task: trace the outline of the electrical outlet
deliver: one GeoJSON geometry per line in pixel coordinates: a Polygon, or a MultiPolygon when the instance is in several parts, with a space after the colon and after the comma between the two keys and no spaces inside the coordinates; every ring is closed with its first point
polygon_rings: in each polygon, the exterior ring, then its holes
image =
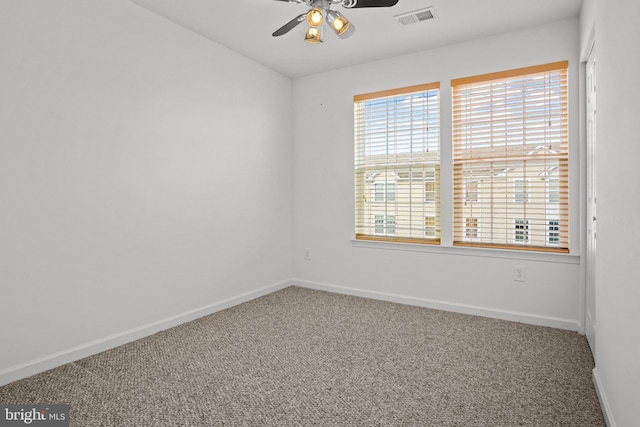
{"type": "Polygon", "coordinates": [[[306,248],[304,254],[305,260],[311,260],[311,250],[308,248],[306,248]]]}
{"type": "Polygon", "coordinates": [[[525,282],[526,280],[525,267],[520,265],[516,265],[518,266],[514,266],[514,281],[525,282]]]}

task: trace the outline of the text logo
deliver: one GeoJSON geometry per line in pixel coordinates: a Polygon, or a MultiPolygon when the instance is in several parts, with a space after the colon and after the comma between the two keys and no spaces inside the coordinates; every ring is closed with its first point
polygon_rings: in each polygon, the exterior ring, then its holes
{"type": "Polygon", "coordinates": [[[43,427],[69,427],[69,405],[64,404],[44,405],[4,405],[0,404],[0,427],[32,426],[43,427]]]}

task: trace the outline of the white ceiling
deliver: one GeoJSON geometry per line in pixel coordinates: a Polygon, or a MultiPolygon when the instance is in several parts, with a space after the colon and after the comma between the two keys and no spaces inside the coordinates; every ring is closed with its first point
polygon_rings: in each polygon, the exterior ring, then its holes
{"type": "Polygon", "coordinates": [[[325,26],[323,44],[313,45],[303,42],[306,26],[303,22],[287,34],[272,38],[271,33],[307,9],[304,5],[271,0],[129,0],[151,11],[285,75],[293,78],[458,42],[579,16],[582,0],[401,0],[392,8],[371,8],[347,9],[338,4],[332,7],[345,15],[356,27],[355,35],[347,39],[339,39],[325,26]],[[435,19],[404,26],[395,21],[394,16],[423,8],[433,6],[435,19]]]}

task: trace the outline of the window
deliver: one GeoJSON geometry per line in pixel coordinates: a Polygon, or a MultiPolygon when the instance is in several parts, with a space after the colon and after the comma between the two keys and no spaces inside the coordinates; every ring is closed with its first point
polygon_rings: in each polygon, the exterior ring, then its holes
{"type": "Polygon", "coordinates": [[[524,244],[529,244],[529,221],[525,219],[515,219],[515,225],[514,230],[515,228],[514,239],[515,243],[524,244]]]}
{"type": "Polygon", "coordinates": [[[396,223],[395,216],[389,214],[386,218],[386,235],[393,236],[397,235],[396,234],[396,223]]]}
{"type": "Polygon", "coordinates": [[[568,124],[567,61],[485,75],[452,80],[453,103],[454,245],[474,246],[568,252],[569,243],[568,228],[568,124]],[[467,221],[475,217],[483,226],[482,234],[474,235],[467,221]],[[557,229],[549,230],[551,220],[557,221],[557,229]],[[483,192],[479,198],[478,190],[481,186],[483,192]]]}
{"type": "Polygon", "coordinates": [[[479,190],[479,186],[478,181],[470,181],[465,183],[465,189],[466,187],[465,196],[465,205],[475,202],[478,202],[479,190]]]}
{"type": "Polygon", "coordinates": [[[429,216],[425,217],[425,237],[427,237],[431,238],[436,237],[436,217],[432,216],[429,216]]]}
{"type": "Polygon", "coordinates": [[[378,235],[392,236],[396,236],[395,216],[391,215],[387,216],[383,215],[374,215],[374,233],[378,235]]]}
{"type": "Polygon", "coordinates": [[[548,203],[550,207],[557,205],[560,203],[559,181],[556,177],[556,179],[548,179],[548,203]]]}
{"type": "Polygon", "coordinates": [[[374,202],[383,202],[387,201],[394,202],[396,195],[395,187],[395,183],[382,183],[378,182],[374,184],[374,202]]]}
{"type": "Polygon", "coordinates": [[[548,245],[557,245],[560,243],[559,222],[558,220],[548,220],[548,228],[547,241],[548,245]]]}
{"type": "Polygon", "coordinates": [[[356,239],[385,240],[421,243],[440,243],[440,118],[439,83],[435,83],[354,96],[355,155],[355,188],[356,200],[355,215],[356,239]]]}
{"type": "Polygon", "coordinates": [[[522,179],[514,179],[514,202],[519,203],[524,203],[529,202],[529,184],[528,180],[522,179]]]}
{"type": "Polygon", "coordinates": [[[478,237],[478,218],[466,218],[465,221],[465,237],[469,239],[477,239],[478,237]]]}
{"type": "Polygon", "coordinates": [[[385,234],[385,216],[383,215],[375,215],[374,224],[375,224],[374,233],[377,234],[381,235],[385,234]]]}
{"type": "Polygon", "coordinates": [[[425,172],[425,203],[436,203],[436,183],[435,174],[432,170],[431,172],[425,172]]]}

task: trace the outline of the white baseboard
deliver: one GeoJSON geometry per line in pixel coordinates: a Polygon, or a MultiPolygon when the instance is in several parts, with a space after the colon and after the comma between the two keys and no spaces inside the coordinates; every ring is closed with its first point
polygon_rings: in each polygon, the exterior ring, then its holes
{"type": "Polygon", "coordinates": [[[337,293],[363,297],[410,305],[447,311],[512,321],[541,326],[544,326],[574,331],[579,331],[579,321],[572,319],[565,319],[497,309],[471,305],[447,302],[429,299],[361,289],[301,280],[293,279],[292,284],[297,286],[337,293]]]}
{"type": "MultiPolygon", "coordinates": [[[[577,331],[579,326],[576,320],[548,317],[510,311],[493,309],[477,306],[453,303],[389,293],[373,291],[301,280],[292,279],[267,286],[165,319],[120,333],[99,339],[59,352],[4,369],[0,373],[0,386],[82,359],[170,328],[260,297],[292,285],[331,292],[363,297],[423,307],[500,319],[556,328],[577,331]]],[[[596,378],[594,369],[594,382],[596,378]]]]}
{"type": "Polygon", "coordinates": [[[257,298],[290,286],[294,283],[288,280],[248,292],[155,322],[113,335],[91,341],[81,345],[4,369],[0,373],[0,386],[49,370],[116,347],[199,318],[257,298]]]}
{"type": "Polygon", "coordinates": [[[606,423],[608,427],[616,427],[616,425],[611,408],[603,388],[601,380],[598,373],[597,368],[594,368],[592,372],[593,372],[592,377],[595,388],[603,413],[604,418],[606,423]]]}

